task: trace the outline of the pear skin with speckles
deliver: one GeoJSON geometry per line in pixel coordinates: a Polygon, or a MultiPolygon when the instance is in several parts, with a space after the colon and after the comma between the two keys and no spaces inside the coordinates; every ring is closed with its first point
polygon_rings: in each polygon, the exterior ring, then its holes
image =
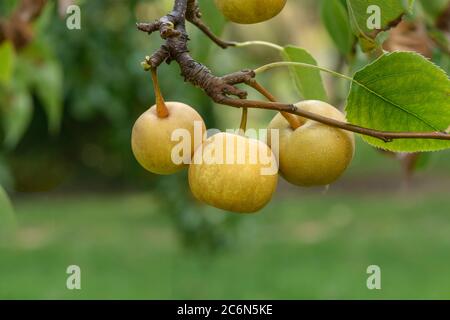
{"type": "Polygon", "coordinates": [[[203,135],[206,130],[204,122],[202,118],[197,111],[188,105],[178,102],[165,102],[169,112],[169,116],[165,118],[159,118],[157,115],[157,107],[153,106],[139,117],[133,128],[131,142],[133,154],[141,166],[153,173],[163,175],[168,175],[173,174],[187,167],[193,154],[196,149],[203,141],[203,135]],[[173,150],[180,142],[171,138],[175,130],[185,130],[189,135],[190,143],[189,154],[182,156],[188,159],[180,163],[176,163],[173,158],[173,150]],[[196,134],[196,125],[202,132],[196,134]],[[200,139],[196,138],[200,135],[200,139]]]}
{"type": "MultiPolygon", "coordinates": [[[[268,128],[268,146],[272,145],[270,130],[275,129],[279,130],[279,154],[280,174],[289,182],[295,185],[308,187],[313,186],[321,186],[328,185],[336,181],[344,172],[352,161],[354,154],[355,146],[354,133],[336,128],[311,120],[302,117],[298,117],[301,124],[297,129],[293,130],[285,118],[281,114],[277,114],[271,122],[268,128]]],[[[295,105],[300,110],[307,111],[340,121],[346,122],[344,114],[333,106],[321,101],[310,100],[301,102],[295,105]]]]}
{"type": "Polygon", "coordinates": [[[271,150],[264,142],[236,134],[226,133],[220,133],[211,137],[195,152],[189,170],[189,185],[194,196],[200,201],[217,208],[238,213],[256,213],[268,204],[276,190],[278,179],[278,165],[275,157],[271,150]]]}
{"type": "Polygon", "coordinates": [[[253,24],[269,20],[280,13],[288,0],[215,0],[216,5],[226,18],[233,22],[241,24],[253,24]]]}

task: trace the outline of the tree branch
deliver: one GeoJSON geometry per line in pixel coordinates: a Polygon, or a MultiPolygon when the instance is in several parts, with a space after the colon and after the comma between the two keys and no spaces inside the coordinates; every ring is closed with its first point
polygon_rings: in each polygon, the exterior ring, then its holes
{"type": "Polygon", "coordinates": [[[199,29],[216,44],[221,48],[225,49],[231,46],[235,46],[237,43],[225,41],[216,36],[206,25],[201,18],[202,16],[198,4],[197,0],[188,0],[188,9],[186,15],[186,20],[193,24],[199,29]]]}
{"type": "MultiPolygon", "coordinates": [[[[214,102],[238,108],[251,108],[268,109],[293,114],[331,126],[379,139],[386,142],[390,142],[395,139],[429,139],[450,140],[450,134],[443,132],[389,132],[370,129],[324,117],[317,114],[298,109],[295,105],[276,102],[271,102],[247,100],[247,92],[235,86],[239,84],[246,84],[255,87],[254,77],[256,73],[252,70],[244,70],[220,77],[215,75],[205,66],[194,60],[189,53],[187,44],[189,39],[186,29],[186,19],[198,27],[213,41],[222,47],[227,47],[233,44],[221,40],[214,35],[201,20],[199,8],[196,0],[174,0],[173,11],[155,22],[137,24],[138,29],[147,33],[151,33],[159,30],[161,37],[167,41],[159,50],[150,57],[146,57],[146,69],[157,68],[161,63],[174,61],[179,65],[182,75],[186,81],[202,89],[214,102]]],[[[271,100],[276,100],[261,87],[255,86],[271,100]]]]}
{"type": "MultiPolygon", "coordinates": [[[[264,96],[270,101],[273,102],[277,102],[277,99],[267,90],[256,81],[257,80],[251,79],[247,84],[259,92],[264,96]]],[[[280,112],[285,119],[287,120],[290,125],[291,128],[295,130],[296,129],[301,126],[301,123],[299,119],[294,115],[290,113],[284,112],[280,112]]]]}
{"type": "MultiPolygon", "coordinates": [[[[149,67],[156,68],[164,61],[168,62],[175,61],[180,66],[181,74],[187,82],[201,88],[216,102],[223,100],[228,95],[235,96],[244,100],[247,96],[246,92],[234,86],[240,83],[244,83],[255,76],[253,70],[245,70],[221,77],[216,76],[205,66],[194,60],[189,53],[187,45],[189,38],[186,31],[186,16],[198,22],[200,20],[197,2],[193,0],[175,0],[172,12],[157,21],[150,23],[142,23],[136,24],[139,30],[149,33],[159,30],[162,38],[167,40],[163,47],[145,61],[149,67]]],[[[206,26],[202,24],[203,27],[206,31],[206,26]]],[[[211,33],[208,28],[208,33],[213,34],[211,33]]]]}
{"type": "Polygon", "coordinates": [[[240,100],[227,97],[221,103],[231,106],[241,108],[245,107],[249,108],[253,108],[273,110],[290,113],[328,125],[334,127],[372,137],[377,138],[385,142],[391,142],[395,139],[423,139],[446,140],[450,140],[450,134],[443,132],[397,132],[381,131],[367,128],[321,116],[317,114],[298,109],[295,105],[291,104],[278,103],[274,102],[267,102],[248,100],[240,100]]]}
{"type": "Polygon", "coordinates": [[[31,24],[41,13],[47,2],[47,0],[21,0],[12,14],[7,20],[0,19],[0,43],[6,40],[11,40],[16,49],[22,49],[28,45],[32,40],[34,35],[31,24]]]}

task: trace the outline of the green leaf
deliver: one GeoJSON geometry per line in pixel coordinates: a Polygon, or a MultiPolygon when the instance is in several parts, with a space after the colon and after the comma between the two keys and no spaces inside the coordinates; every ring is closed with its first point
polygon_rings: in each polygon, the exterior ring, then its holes
{"type": "Polygon", "coordinates": [[[31,121],[33,110],[33,103],[30,94],[25,90],[16,90],[13,94],[8,97],[6,102],[2,106],[3,113],[2,117],[5,134],[5,138],[4,143],[7,148],[14,148],[23,136],[31,121]]]}
{"type": "Polygon", "coordinates": [[[0,84],[8,84],[11,80],[14,68],[15,57],[15,53],[14,48],[11,42],[6,41],[0,44],[0,84]]]}
{"type": "Polygon", "coordinates": [[[421,4],[424,9],[429,15],[435,19],[439,17],[442,14],[446,7],[450,5],[450,1],[448,0],[421,0],[421,4]]]}
{"type": "Polygon", "coordinates": [[[414,0],[346,0],[352,28],[354,33],[360,40],[361,46],[365,52],[367,52],[377,48],[377,44],[374,40],[380,31],[384,31],[389,29],[397,24],[405,13],[411,10],[414,0]],[[369,28],[368,23],[369,20],[373,14],[368,12],[368,8],[372,6],[376,6],[380,9],[380,13],[379,17],[380,21],[380,28],[374,30],[369,28]]]}
{"type": "MultiPolygon", "coordinates": [[[[354,124],[378,130],[400,132],[446,132],[450,130],[450,80],[444,71],[420,55],[412,52],[397,52],[384,55],[374,62],[355,74],[346,108],[348,120],[354,124]]],[[[363,136],[364,140],[374,146],[396,152],[410,152],[435,151],[450,148],[450,141],[419,139],[397,139],[390,143],[386,143],[375,138],[363,136]]]]}
{"type": "Polygon", "coordinates": [[[10,200],[7,194],[0,184],[0,240],[4,236],[9,234],[15,227],[15,220],[13,208],[10,200]]]}
{"type": "MultiPolygon", "coordinates": [[[[300,68],[302,67],[294,68],[289,68],[289,69],[298,90],[303,99],[308,100],[316,100],[327,101],[327,95],[323,83],[320,71],[309,68],[300,68]]],[[[304,49],[292,46],[283,47],[282,56],[285,61],[292,62],[306,63],[308,64],[317,65],[316,60],[304,49]]]]}
{"type": "Polygon", "coordinates": [[[46,63],[36,68],[35,75],[35,85],[36,93],[46,112],[48,121],[49,129],[50,133],[57,133],[59,130],[62,118],[63,104],[63,74],[62,69],[59,63],[55,61],[47,61],[46,63]]]}
{"type": "Polygon", "coordinates": [[[340,0],[322,0],[321,7],[321,14],[322,20],[330,36],[341,53],[345,55],[349,54],[351,51],[353,46],[354,38],[349,20],[348,14],[345,7],[340,0]]]}

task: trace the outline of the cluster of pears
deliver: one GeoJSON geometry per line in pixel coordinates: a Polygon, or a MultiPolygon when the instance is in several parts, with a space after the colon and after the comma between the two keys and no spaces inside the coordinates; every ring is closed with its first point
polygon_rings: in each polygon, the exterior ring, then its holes
{"type": "Polygon", "coordinates": [[[233,22],[243,24],[254,24],[268,20],[274,17],[280,13],[288,0],[214,0],[217,6],[224,16],[233,22]]]}
{"type": "MultiPolygon", "coordinates": [[[[354,137],[352,133],[300,117],[294,116],[297,124],[295,129],[285,116],[278,114],[269,125],[269,129],[277,129],[279,133],[279,160],[270,149],[273,142],[269,131],[267,143],[247,137],[239,133],[219,133],[207,138],[205,136],[206,128],[201,116],[190,106],[177,102],[164,102],[156,78],[156,72],[152,70],[157,101],[156,105],[147,110],[135,123],[132,133],[132,150],[138,162],[147,170],[153,173],[166,175],[175,173],[189,166],[188,180],[191,191],[198,200],[220,209],[241,213],[251,213],[259,211],[270,201],[276,189],[278,181],[278,172],[290,183],[300,186],[313,186],[328,185],[340,177],[352,160],[354,152],[354,137]],[[190,164],[175,164],[172,159],[172,151],[176,143],[171,138],[173,131],[182,128],[191,133],[190,164]],[[202,138],[199,142],[194,138],[195,122],[202,122],[202,138]],[[272,174],[261,174],[268,168],[276,168],[272,174]],[[253,154],[265,155],[264,162],[259,155],[254,159],[253,154]]],[[[341,121],[345,121],[344,115],[331,105],[318,101],[304,101],[297,104],[297,108],[341,121]]]]}

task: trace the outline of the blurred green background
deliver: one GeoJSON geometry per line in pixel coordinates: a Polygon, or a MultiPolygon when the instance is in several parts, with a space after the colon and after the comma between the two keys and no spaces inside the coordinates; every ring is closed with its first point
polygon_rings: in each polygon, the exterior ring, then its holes
{"type": "MultiPolygon", "coordinates": [[[[241,216],[206,207],[194,201],[190,194],[185,172],[169,177],[158,177],[145,172],[134,160],[130,147],[130,132],[135,119],[155,102],[150,77],[140,66],[140,62],[163,43],[157,35],[148,36],[135,30],[135,21],[153,21],[171,10],[172,0],[107,1],[76,1],[81,8],[81,30],[68,30],[61,6],[72,1],[49,1],[40,15],[33,23],[33,33],[28,45],[14,53],[14,68],[9,80],[0,81],[1,137],[4,142],[0,150],[0,183],[10,196],[16,220],[0,230],[0,299],[46,299],[53,298],[76,299],[217,299],[450,298],[450,171],[449,152],[426,154],[411,165],[406,156],[384,154],[358,141],[357,152],[351,167],[340,181],[328,188],[302,189],[281,182],[274,201],[257,215],[241,216]],[[66,287],[66,268],[74,263],[82,269],[82,290],[69,291],[66,287]],[[366,286],[366,268],[374,263],[382,269],[382,290],[369,291],[366,286]]],[[[319,1],[289,1],[282,14],[267,23],[249,26],[226,24],[210,0],[199,0],[205,20],[223,38],[237,41],[262,40],[305,47],[321,65],[346,72],[355,66],[342,65],[342,58],[320,21],[319,1]]],[[[191,55],[220,75],[244,68],[253,68],[281,58],[271,48],[257,47],[220,50],[196,29],[189,25],[191,55]]],[[[202,91],[183,82],[176,64],[162,66],[159,71],[162,89],[167,99],[185,102],[200,110],[209,128],[236,128],[239,124],[241,111],[213,104],[202,91]]],[[[299,98],[286,70],[277,70],[261,77],[261,82],[282,101],[295,103],[299,98]]],[[[343,107],[348,84],[324,76],[332,102],[343,107]]],[[[249,127],[264,128],[275,113],[251,110],[249,127]]],[[[0,14],[6,19],[21,1],[7,0],[0,3],[0,14]]],[[[0,224],[12,219],[2,219],[9,205],[0,193],[0,224]]],[[[250,92],[251,98],[262,99],[256,93],[250,92]]]]}

